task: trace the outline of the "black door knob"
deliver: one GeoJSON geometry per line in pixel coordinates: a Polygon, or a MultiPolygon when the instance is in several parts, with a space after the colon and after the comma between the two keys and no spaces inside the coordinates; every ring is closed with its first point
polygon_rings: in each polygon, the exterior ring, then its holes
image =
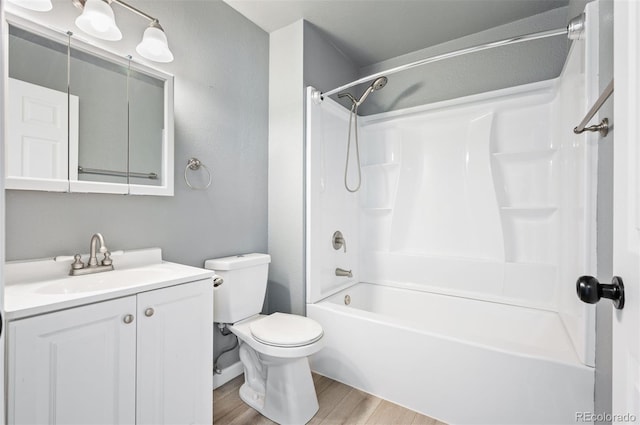
{"type": "Polygon", "coordinates": [[[585,303],[594,304],[602,298],[612,299],[615,308],[622,309],[624,306],[625,299],[624,294],[624,286],[621,278],[617,276],[614,276],[611,284],[601,284],[594,276],[580,276],[576,283],[577,296],[585,303]]]}

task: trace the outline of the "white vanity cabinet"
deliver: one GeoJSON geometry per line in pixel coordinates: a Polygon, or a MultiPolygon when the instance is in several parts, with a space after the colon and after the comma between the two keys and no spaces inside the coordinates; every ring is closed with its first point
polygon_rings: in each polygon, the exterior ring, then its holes
{"type": "Polygon", "coordinates": [[[213,288],[212,279],[143,293],[137,295],[137,407],[136,424],[212,424],[213,316],[213,288]]]}
{"type": "Polygon", "coordinates": [[[213,319],[212,304],[213,290],[210,278],[163,288],[124,297],[12,321],[8,325],[8,418],[10,424],[208,424],[212,423],[211,384],[213,319]]]}
{"type": "Polygon", "coordinates": [[[136,321],[126,325],[123,320],[127,314],[134,314],[136,310],[136,296],[108,301],[9,322],[8,383],[8,422],[12,424],[67,424],[96,423],[131,424],[135,422],[136,337],[136,321]]]}

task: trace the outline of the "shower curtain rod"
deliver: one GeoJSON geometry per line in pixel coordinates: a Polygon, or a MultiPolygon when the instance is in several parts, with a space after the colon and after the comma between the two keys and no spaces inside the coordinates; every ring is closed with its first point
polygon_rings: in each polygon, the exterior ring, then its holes
{"type": "Polygon", "coordinates": [[[563,35],[568,35],[569,39],[579,39],[584,29],[585,19],[585,15],[582,14],[577,17],[572,19],[566,28],[545,31],[516,36],[497,41],[486,43],[430,57],[369,75],[324,93],[317,91],[313,93],[315,99],[321,101],[324,97],[332,95],[362,83],[368,82],[377,78],[384,76],[388,76],[405,70],[435,62],[485,50],[519,43],[563,35]]]}

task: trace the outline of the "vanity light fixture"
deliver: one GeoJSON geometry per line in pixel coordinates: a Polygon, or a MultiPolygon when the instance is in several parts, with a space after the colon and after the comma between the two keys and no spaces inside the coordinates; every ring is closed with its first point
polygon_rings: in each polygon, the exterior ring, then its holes
{"type": "Polygon", "coordinates": [[[148,59],[158,62],[172,62],[174,58],[172,53],[169,48],[166,35],[163,29],[157,20],[153,20],[144,32],[142,41],[137,45],[136,50],[140,55],[148,59]]]}
{"type": "Polygon", "coordinates": [[[171,62],[174,58],[168,46],[167,38],[162,27],[157,19],[134,7],[120,0],[71,0],[75,6],[83,10],[82,14],[76,19],[76,25],[85,32],[95,37],[106,40],[114,41],[122,39],[122,34],[116,24],[111,4],[115,3],[151,22],[144,32],[142,40],[136,48],[137,53],[147,59],[158,62],[171,62]]]}
{"type": "Polygon", "coordinates": [[[51,0],[8,0],[8,2],[12,3],[18,6],[35,11],[39,11],[43,12],[51,10],[53,6],[51,0]]]}
{"type": "Polygon", "coordinates": [[[122,33],[116,24],[113,10],[109,4],[101,0],[85,0],[82,14],[76,18],[75,23],[81,30],[90,35],[104,40],[115,41],[122,39],[122,33]]]}

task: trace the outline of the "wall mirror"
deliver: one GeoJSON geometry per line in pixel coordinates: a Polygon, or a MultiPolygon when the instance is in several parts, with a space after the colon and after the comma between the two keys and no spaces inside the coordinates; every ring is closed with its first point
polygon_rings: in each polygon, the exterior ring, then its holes
{"type": "Polygon", "coordinates": [[[8,56],[7,137],[5,145],[6,171],[6,189],[157,195],[173,196],[173,77],[169,75],[97,48],[68,34],[59,33],[20,18],[8,16],[8,56]]]}

